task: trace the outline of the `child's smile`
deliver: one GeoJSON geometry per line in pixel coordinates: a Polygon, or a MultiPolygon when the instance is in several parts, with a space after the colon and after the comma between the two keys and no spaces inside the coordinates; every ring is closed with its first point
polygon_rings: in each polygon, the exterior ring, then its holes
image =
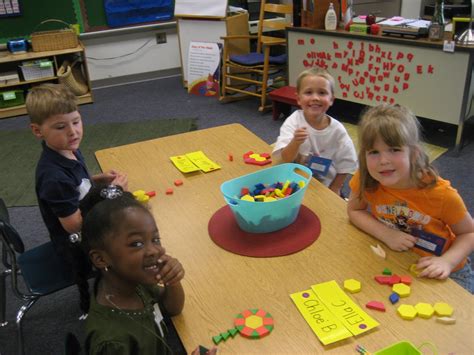
{"type": "MultiPolygon", "coordinates": [[[[297,101],[304,112],[306,118],[310,124],[315,125],[319,124],[321,120],[325,117],[326,112],[333,103],[334,97],[331,90],[331,86],[328,80],[320,76],[310,75],[304,78],[303,78],[299,92],[297,94],[297,101]]],[[[317,130],[322,128],[315,126],[317,130]]]]}
{"type": "Polygon", "coordinates": [[[393,188],[410,188],[414,186],[414,184],[411,180],[410,175],[410,151],[407,146],[399,147],[390,147],[378,136],[372,148],[366,152],[367,167],[370,175],[382,185],[393,188]]]}
{"type": "Polygon", "coordinates": [[[133,284],[155,285],[159,280],[157,278],[161,268],[161,262],[160,258],[165,254],[165,250],[161,245],[157,227],[155,222],[151,214],[140,208],[130,207],[122,211],[121,219],[115,229],[115,233],[108,236],[107,240],[106,251],[110,259],[111,271],[116,272],[122,279],[126,279],[133,284]]]}

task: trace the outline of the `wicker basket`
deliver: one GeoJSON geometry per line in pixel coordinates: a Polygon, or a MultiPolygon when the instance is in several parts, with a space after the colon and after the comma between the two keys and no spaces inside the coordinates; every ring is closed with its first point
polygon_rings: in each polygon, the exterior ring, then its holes
{"type": "Polygon", "coordinates": [[[85,80],[80,66],[80,62],[76,60],[71,65],[68,61],[64,61],[57,73],[59,83],[60,83],[70,88],[73,93],[77,96],[85,95],[89,90],[88,86],[85,80]]]}
{"type": "Polygon", "coordinates": [[[34,29],[37,30],[39,26],[49,22],[57,22],[62,24],[66,26],[67,28],[57,30],[33,32],[31,35],[32,48],[34,52],[57,50],[70,48],[74,48],[78,46],[78,37],[76,33],[69,24],[63,21],[54,19],[50,19],[42,22],[34,29]]]}

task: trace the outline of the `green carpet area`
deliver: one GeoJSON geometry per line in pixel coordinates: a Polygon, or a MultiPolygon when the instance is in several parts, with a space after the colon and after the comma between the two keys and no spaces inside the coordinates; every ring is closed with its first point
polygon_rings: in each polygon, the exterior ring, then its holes
{"type": "MultiPolygon", "coordinates": [[[[35,190],[35,167],[41,152],[40,142],[35,138],[29,129],[0,131],[0,140],[1,144],[0,155],[0,197],[3,198],[8,207],[37,205],[35,190]]],[[[93,153],[98,150],[185,132],[197,130],[197,119],[171,119],[169,120],[150,120],[138,122],[114,123],[108,123],[84,126],[84,135],[80,149],[84,156],[91,175],[98,173],[100,170],[93,153]]]]}

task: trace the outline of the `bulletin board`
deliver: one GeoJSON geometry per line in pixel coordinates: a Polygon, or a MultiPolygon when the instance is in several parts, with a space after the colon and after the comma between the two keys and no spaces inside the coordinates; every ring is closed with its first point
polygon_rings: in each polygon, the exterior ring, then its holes
{"type": "MultiPolygon", "coordinates": [[[[9,39],[21,37],[27,37],[34,31],[38,24],[47,19],[59,19],[70,24],[77,24],[82,22],[78,0],[48,0],[47,2],[35,0],[21,0],[21,15],[13,17],[0,18],[0,42],[5,42],[9,39]]],[[[58,29],[58,24],[45,24],[40,30],[58,29]]]]}
{"type": "Polygon", "coordinates": [[[463,99],[465,92],[466,79],[471,77],[472,68],[469,67],[469,52],[459,51],[453,53],[443,52],[441,46],[434,48],[398,43],[390,43],[379,40],[373,40],[331,35],[329,31],[323,34],[288,30],[288,45],[289,61],[288,65],[290,85],[296,86],[296,79],[300,72],[311,67],[320,67],[328,70],[336,80],[336,98],[373,106],[383,102],[402,104],[413,110],[416,115],[458,125],[464,117],[463,99]]]}

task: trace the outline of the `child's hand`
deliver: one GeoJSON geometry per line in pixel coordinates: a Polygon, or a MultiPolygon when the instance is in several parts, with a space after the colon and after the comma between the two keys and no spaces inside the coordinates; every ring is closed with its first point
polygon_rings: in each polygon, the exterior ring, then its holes
{"type": "Polygon", "coordinates": [[[295,130],[293,140],[300,145],[308,138],[309,134],[307,131],[306,127],[302,127],[295,130]]]}
{"type": "Polygon", "coordinates": [[[398,230],[393,230],[385,239],[384,241],[391,250],[398,251],[406,251],[410,249],[416,244],[417,238],[411,235],[398,230]]]}
{"type": "Polygon", "coordinates": [[[124,191],[128,191],[128,176],[125,174],[121,173],[117,173],[111,182],[113,184],[122,187],[122,188],[124,191]]]}
{"type": "Polygon", "coordinates": [[[156,278],[158,282],[163,282],[166,286],[170,286],[177,283],[183,279],[185,273],[183,268],[180,262],[176,259],[166,254],[160,257],[159,261],[161,262],[162,266],[156,278]]]}
{"type": "Polygon", "coordinates": [[[417,264],[417,268],[422,270],[418,276],[419,277],[423,277],[441,279],[446,279],[450,274],[453,268],[451,264],[442,257],[432,256],[427,256],[419,259],[417,264]]]}
{"type": "Polygon", "coordinates": [[[111,184],[113,180],[114,180],[118,173],[116,171],[112,170],[111,170],[107,172],[94,175],[93,178],[94,182],[101,184],[111,184]]]}

